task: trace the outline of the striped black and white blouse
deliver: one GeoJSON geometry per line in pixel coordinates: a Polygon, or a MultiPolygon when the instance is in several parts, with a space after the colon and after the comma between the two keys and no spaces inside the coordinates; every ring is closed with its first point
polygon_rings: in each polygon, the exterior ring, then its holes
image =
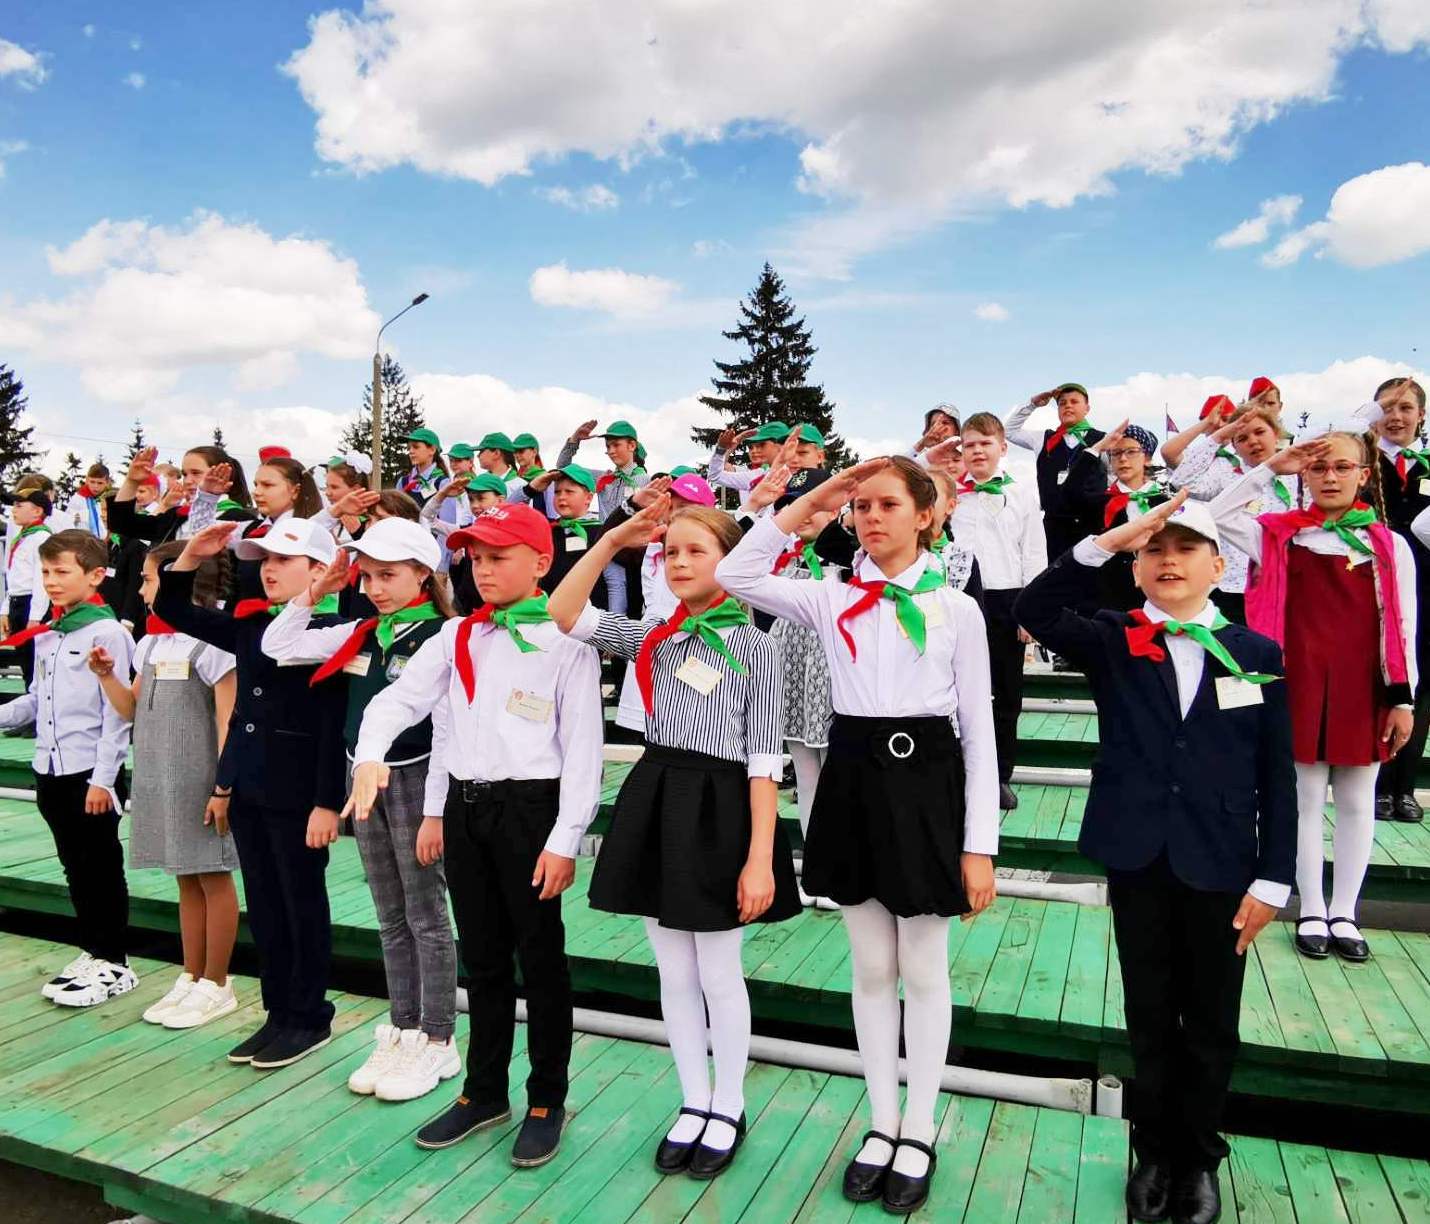
{"type": "MultiPolygon", "coordinates": [[[[656,648],[654,666],[653,713],[646,718],[645,738],[653,744],[747,764],[747,777],[780,780],[783,768],[783,677],[777,644],[752,625],[738,625],[719,631],[728,651],[745,666],[749,675],[741,675],[698,637],[681,631],[656,648]],[[699,660],[723,677],[707,696],[675,676],[691,657],[699,660]]],[[[587,606],[569,635],[619,657],[634,661],[647,634],[666,622],[663,617],[637,621],[587,606]]]]}

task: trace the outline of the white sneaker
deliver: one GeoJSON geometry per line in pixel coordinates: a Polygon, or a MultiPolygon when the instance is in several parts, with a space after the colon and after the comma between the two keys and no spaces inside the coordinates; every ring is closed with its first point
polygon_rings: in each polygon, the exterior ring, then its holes
{"type": "Polygon", "coordinates": [[[77,977],[87,970],[93,959],[89,953],[83,952],[68,963],[53,977],[42,986],[41,992],[44,997],[51,1000],[77,977]]]}
{"type": "Polygon", "coordinates": [[[462,1064],[453,1039],[440,1043],[431,1041],[422,1030],[408,1030],[401,1033],[402,1058],[376,1082],[376,1096],[382,1100],[395,1102],[416,1099],[433,1090],[441,1081],[452,1078],[462,1070],[462,1064]]]}
{"type": "Polygon", "coordinates": [[[186,971],[181,973],[169,992],[143,1012],[141,1018],[146,1022],[153,1024],[162,1024],[168,1014],[175,1010],[184,1000],[195,984],[195,979],[186,971]]]}
{"type": "Polygon", "coordinates": [[[162,1019],[164,1028],[178,1030],[195,1028],[233,1012],[238,1006],[231,979],[223,987],[208,979],[199,979],[191,988],[181,1003],[168,1012],[162,1019]]]}
{"type": "Polygon", "coordinates": [[[349,1076],[348,1087],[352,1092],[362,1095],[372,1095],[381,1076],[394,1067],[401,1056],[401,1030],[390,1024],[382,1023],[375,1026],[375,1048],[364,1063],[349,1076]]]}
{"type": "Polygon", "coordinates": [[[95,959],[85,970],[54,996],[53,1001],[62,1006],[81,1008],[95,1006],[133,990],[138,984],[138,978],[127,964],[118,964],[95,959]]]}

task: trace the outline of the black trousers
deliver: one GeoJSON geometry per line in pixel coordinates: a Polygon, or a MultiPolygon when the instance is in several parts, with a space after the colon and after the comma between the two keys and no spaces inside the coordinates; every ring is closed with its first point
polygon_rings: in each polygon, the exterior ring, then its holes
{"type": "Polygon", "coordinates": [[[499,1106],[507,1103],[514,1034],[515,966],[519,963],[527,1002],[528,1106],[555,1108],[565,1104],[572,1037],[572,989],[565,949],[560,896],[541,902],[531,876],[558,814],[559,779],[475,784],[453,778],[444,814],[444,855],[460,950],[468,981],[470,1029],[464,1097],[483,1105],[499,1106]]]}
{"type": "Polygon", "coordinates": [[[272,809],[245,801],[236,788],[230,806],[230,826],[239,856],[248,920],[259,953],[262,1000],[270,1023],[280,1028],[310,1032],[328,1030],[335,1010],[326,997],[331,965],[331,923],[325,876],[329,856],[327,848],[311,849],[305,844],[309,811],[272,809]]]}
{"type": "Polygon", "coordinates": [[[1231,924],[1244,894],[1202,891],[1187,886],[1174,875],[1164,856],[1137,872],[1108,872],[1110,903],[1123,980],[1126,1021],[1135,1069],[1128,1110],[1133,1127],[1133,1146],[1139,1160],[1167,1161],[1181,1170],[1215,1169],[1229,1151],[1218,1130],[1239,1041],[1239,1014],[1246,958],[1235,954],[1236,933],[1231,924]]]}
{"type": "Polygon", "coordinates": [[[1010,783],[1016,762],[1017,724],[1022,702],[1025,647],[1018,637],[1018,626],[1013,613],[1013,606],[1020,589],[984,590],[984,613],[990,660],[994,726],[1000,782],[1010,783]]]}
{"type": "MultiPolygon", "coordinates": [[[[52,834],[78,922],[79,940],[82,950],[99,959],[122,964],[126,960],[128,941],[129,901],[119,829],[120,813],[112,811],[101,815],[89,815],[83,809],[90,784],[90,771],[65,775],[35,774],[37,805],[52,834]]],[[[121,771],[115,786],[122,804],[128,797],[127,780],[121,771]]]]}
{"type": "Polygon", "coordinates": [[[1045,514],[1043,521],[1048,561],[1050,564],[1077,543],[1088,534],[1085,525],[1076,516],[1050,516],[1045,514]]]}
{"type": "MultiPolygon", "coordinates": [[[[28,626],[32,596],[28,594],[10,596],[9,622],[12,634],[28,626]]],[[[14,648],[16,660],[21,669],[24,685],[27,691],[32,680],[34,665],[34,648],[33,641],[28,641],[14,648]]]]}
{"type": "Polygon", "coordinates": [[[1413,795],[1416,785],[1416,775],[1430,732],[1430,675],[1422,671],[1414,706],[1414,722],[1410,738],[1397,755],[1380,766],[1377,782],[1377,793],[1394,796],[1413,795]]]}

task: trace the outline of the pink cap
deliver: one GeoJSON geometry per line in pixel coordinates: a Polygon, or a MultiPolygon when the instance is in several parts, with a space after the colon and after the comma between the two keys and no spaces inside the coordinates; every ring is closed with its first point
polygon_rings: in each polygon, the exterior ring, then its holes
{"type": "Polygon", "coordinates": [[[554,551],[551,523],[545,516],[528,505],[507,503],[495,506],[478,515],[473,523],[449,535],[446,542],[449,549],[455,550],[469,547],[478,542],[492,544],[500,547],[519,544],[529,546],[541,555],[550,557],[554,551]]]}
{"type": "Polygon", "coordinates": [[[670,486],[671,493],[697,505],[712,507],[716,504],[716,497],[711,487],[705,479],[694,473],[685,473],[673,480],[670,486]]]}

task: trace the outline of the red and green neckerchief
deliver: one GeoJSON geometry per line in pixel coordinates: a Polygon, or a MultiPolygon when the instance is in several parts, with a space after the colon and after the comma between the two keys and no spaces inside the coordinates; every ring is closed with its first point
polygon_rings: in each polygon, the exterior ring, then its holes
{"type": "Polygon", "coordinates": [[[1011,475],[999,474],[986,481],[976,482],[970,477],[965,477],[964,481],[959,485],[958,492],[960,496],[966,494],[979,492],[997,495],[1002,495],[1007,486],[1012,483],[1014,479],[1011,475]]]}
{"type": "Polygon", "coordinates": [[[910,591],[888,580],[867,582],[857,578],[851,579],[848,585],[863,591],[863,596],[838,616],[836,624],[847,645],[852,659],[857,659],[856,645],[844,622],[860,616],[872,609],[884,597],[893,602],[898,623],[903,627],[919,654],[923,654],[927,643],[926,616],[913,597],[917,595],[940,589],[945,586],[946,576],[934,567],[927,567],[910,591]]]}
{"type": "MultiPolygon", "coordinates": [[[[260,597],[240,600],[234,607],[233,615],[235,619],[244,619],[261,614],[275,617],[286,607],[287,601],[276,602],[260,597]]],[[[322,597],[313,608],[313,615],[336,615],[339,611],[338,598],[334,593],[322,597]]]]}
{"type": "Polygon", "coordinates": [[[1156,481],[1151,481],[1140,488],[1129,492],[1122,489],[1115,483],[1105,492],[1107,499],[1104,510],[1104,527],[1110,527],[1118,514],[1126,509],[1130,503],[1135,503],[1143,516],[1150,510],[1152,499],[1166,497],[1166,492],[1156,481]]]}
{"type": "Polygon", "coordinates": [[[358,622],[349,637],[328,660],[316,669],[309,682],[311,686],[339,672],[360,652],[375,629],[378,643],[384,653],[391,649],[398,626],[439,619],[441,615],[427,595],[421,595],[410,603],[392,612],[358,622]]]}
{"type": "Polygon", "coordinates": [[[780,575],[793,561],[802,560],[814,580],[823,580],[824,570],[821,560],[815,551],[813,543],[809,542],[798,548],[786,550],[777,558],[771,571],[771,575],[780,575]]]}
{"type": "Polygon", "coordinates": [[[98,621],[116,619],[114,612],[97,593],[68,610],[57,610],[49,622],[27,627],[0,641],[0,647],[19,646],[45,633],[54,632],[63,635],[98,621]]]}
{"type": "Polygon", "coordinates": [[[37,523],[23,528],[13,542],[7,562],[7,570],[13,562],[21,541],[30,536],[37,534],[51,534],[51,528],[43,523],[37,523]]]}
{"type": "MultiPolygon", "coordinates": [[[[1329,517],[1325,511],[1315,506],[1289,513],[1288,520],[1296,530],[1313,527],[1318,527],[1333,533],[1345,543],[1349,550],[1373,557],[1375,552],[1371,544],[1356,534],[1356,529],[1364,529],[1379,521],[1375,510],[1365,503],[1356,501],[1353,506],[1335,517],[1329,517]]],[[[1348,561],[1347,569],[1352,567],[1352,562],[1348,561]]]]}
{"type": "Polygon", "coordinates": [[[584,542],[589,543],[589,535],[588,528],[598,520],[591,519],[563,518],[556,521],[557,525],[568,530],[573,534],[577,536],[584,542]]]}
{"type": "Polygon", "coordinates": [[[1430,452],[1404,447],[1395,456],[1395,469],[1401,481],[1403,487],[1408,486],[1412,466],[1418,466],[1424,475],[1430,475],[1430,452]]]}
{"type": "Polygon", "coordinates": [[[476,677],[470,644],[473,631],[477,625],[490,623],[507,632],[521,653],[530,653],[542,649],[523,638],[520,630],[521,626],[545,623],[552,620],[547,608],[547,594],[541,592],[504,607],[484,605],[463,619],[458,626],[455,643],[455,665],[469,705],[474,701],[476,677]]]}
{"type": "Polygon", "coordinates": [[[1072,435],[1080,443],[1085,443],[1085,437],[1091,427],[1090,423],[1085,418],[1070,425],[1060,424],[1056,429],[1052,431],[1045,445],[1045,453],[1050,452],[1068,435],[1072,435]]]}
{"type": "Polygon", "coordinates": [[[1130,653],[1136,657],[1145,657],[1156,663],[1162,662],[1166,656],[1165,649],[1155,640],[1162,635],[1184,636],[1198,643],[1235,678],[1259,685],[1282,678],[1273,674],[1250,672],[1243,669],[1215,635],[1230,623],[1219,611],[1215,612],[1212,624],[1208,626],[1169,619],[1161,622],[1153,622],[1142,609],[1137,609],[1129,614],[1133,622],[1125,631],[1130,653]]]}
{"type": "Polygon", "coordinates": [[[653,713],[654,681],[654,658],[657,647],[677,633],[684,632],[694,636],[723,658],[733,671],[746,676],[749,670],[729,652],[718,630],[750,623],[749,612],[737,601],[724,594],[719,601],[703,612],[692,616],[684,603],[679,604],[672,618],[646,635],[638,652],[635,666],[637,682],[647,716],[653,713]]]}
{"type": "Polygon", "coordinates": [[[618,480],[633,490],[640,487],[636,478],[646,474],[645,469],[638,465],[633,465],[629,471],[618,469],[602,474],[597,480],[597,493],[602,492],[618,480]]]}

